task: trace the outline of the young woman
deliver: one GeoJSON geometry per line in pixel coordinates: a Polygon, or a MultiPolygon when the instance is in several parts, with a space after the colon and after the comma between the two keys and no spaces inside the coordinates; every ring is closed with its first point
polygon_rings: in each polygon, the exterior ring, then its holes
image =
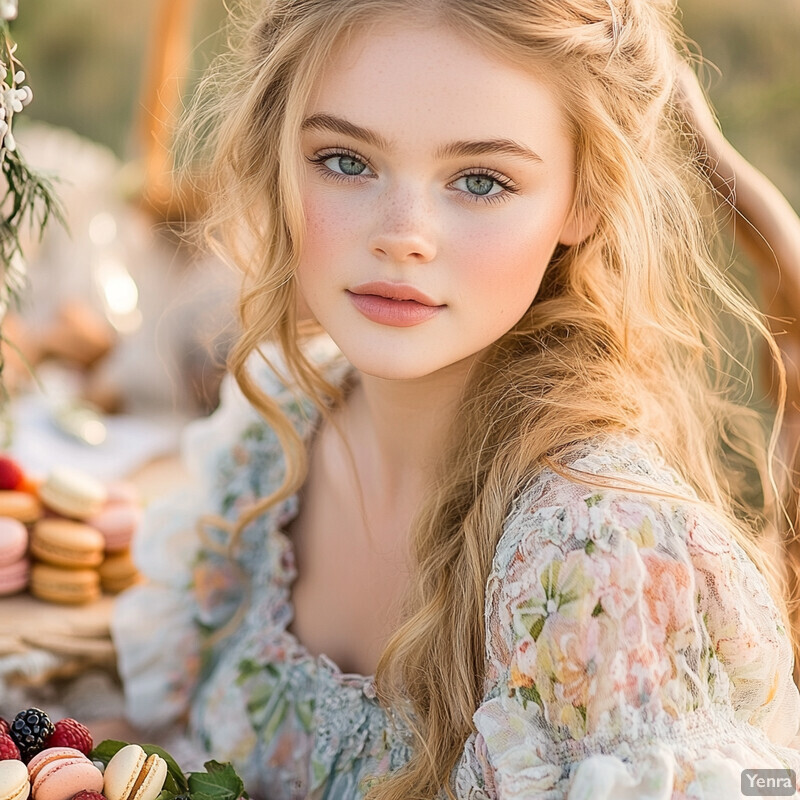
{"type": "Polygon", "coordinates": [[[722,314],[779,353],[761,318],[712,258],[708,180],[686,128],[673,4],[656,0],[277,0],[259,3],[243,45],[216,75],[230,82],[194,115],[213,130],[209,239],[242,270],[241,333],[220,411],[187,431],[185,455],[196,489],[151,509],[136,554],[151,582],[121,597],[113,624],[132,722],[149,727],[184,721],[203,751],[235,763],[253,796],[275,800],[307,798],[718,798],[739,796],[743,768],[799,768],[800,697],[792,679],[792,650],[780,569],[759,541],[782,522],[774,438],[749,408],[718,319],[722,314]]]}

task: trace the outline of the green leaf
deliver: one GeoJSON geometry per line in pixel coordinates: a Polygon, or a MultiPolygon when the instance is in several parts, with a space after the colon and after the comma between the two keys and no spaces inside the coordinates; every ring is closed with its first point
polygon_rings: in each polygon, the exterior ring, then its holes
{"type": "MultiPolygon", "coordinates": [[[[171,755],[158,746],[150,744],[144,744],[140,746],[148,756],[155,754],[163,758],[167,764],[168,770],[162,794],[166,792],[170,798],[186,793],[189,787],[187,779],[180,768],[171,755]]],[[[111,739],[100,742],[92,751],[89,758],[102,762],[105,767],[111,759],[117,752],[130,743],[111,739]]],[[[167,797],[159,796],[159,800],[167,800],[167,797]]]]}
{"type": "Polygon", "coordinates": [[[94,747],[89,756],[91,760],[100,761],[105,767],[114,755],[121,749],[130,743],[117,740],[107,739],[102,741],[94,747]]]}
{"type": "Polygon", "coordinates": [[[164,788],[154,800],[191,800],[188,794],[177,795],[165,789],[164,788]]]}
{"type": "Polygon", "coordinates": [[[142,748],[148,756],[155,754],[160,756],[166,761],[168,769],[167,777],[163,789],[175,795],[184,794],[189,788],[189,784],[186,777],[177,763],[170,754],[163,749],[155,745],[149,744],[141,744],[142,748]]]}
{"type": "Polygon", "coordinates": [[[523,707],[527,708],[527,702],[531,701],[535,703],[543,710],[543,703],[539,692],[535,685],[527,687],[519,687],[517,690],[523,699],[523,707]]]}
{"type": "Polygon", "coordinates": [[[189,790],[193,800],[236,800],[245,795],[243,782],[230,763],[222,763],[212,760],[204,764],[206,772],[193,772],[188,775],[189,790]]]}
{"type": "Polygon", "coordinates": [[[540,616],[535,619],[533,623],[530,627],[530,634],[534,641],[538,641],[538,639],[543,629],[544,624],[546,619],[544,616],[540,616]]]}

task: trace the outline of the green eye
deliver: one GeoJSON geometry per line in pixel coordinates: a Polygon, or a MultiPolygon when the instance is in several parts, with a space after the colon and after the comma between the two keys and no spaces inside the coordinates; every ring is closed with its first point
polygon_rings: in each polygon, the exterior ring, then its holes
{"type": "Polygon", "coordinates": [[[358,159],[348,155],[342,155],[331,158],[326,162],[333,171],[337,171],[347,175],[361,175],[367,169],[367,165],[358,159]]]}
{"type": "Polygon", "coordinates": [[[470,193],[481,196],[486,195],[490,193],[496,181],[492,178],[486,175],[477,174],[465,176],[465,187],[470,193]]]}

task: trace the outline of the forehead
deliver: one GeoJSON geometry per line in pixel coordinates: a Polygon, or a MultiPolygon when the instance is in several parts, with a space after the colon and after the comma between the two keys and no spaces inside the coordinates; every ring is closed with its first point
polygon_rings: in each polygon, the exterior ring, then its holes
{"type": "Polygon", "coordinates": [[[316,82],[305,116],[318,113],[335,115],[377,131],[387,138],[398,137],[405,140],[435,136],[443,140],[506,137],[535,143],[540,150],[569,148],[568,129],[559,96],[540,72],[524,70],[508,61],[496,57],[473,40],[441,24],[422,27],[412,22],[394,20],[377,23],[357,32],[340,45],[316,82]]]}

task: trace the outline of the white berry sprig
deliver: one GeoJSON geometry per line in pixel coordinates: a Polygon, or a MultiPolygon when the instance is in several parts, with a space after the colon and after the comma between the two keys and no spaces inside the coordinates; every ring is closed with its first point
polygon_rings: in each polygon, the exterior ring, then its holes
{"type": "MultiPolygon", "coordinates": [[[[33,99],[33,91],[25,83],[26,75],[16,55],[17,46],[12,37],[8,24],[18,16],[18,0],[0,0],[0,177],[0,275],[0,345],[7,341],[2,331],[2,323],[11,304],[18,301],[26,285],[26,265],[22,251],[21,238],[26,229],[40,237],[51,216],[55,216],[64,225],[63,214],[53,192],[50,181],[29,168],[20,152],[12,130],[15,115],[21,112],[33,99]]],[[[8,395],[3,378],[3,354],[0,348],[0,439],[8,439],[10,428],[7,411],[8,395]]]]}

